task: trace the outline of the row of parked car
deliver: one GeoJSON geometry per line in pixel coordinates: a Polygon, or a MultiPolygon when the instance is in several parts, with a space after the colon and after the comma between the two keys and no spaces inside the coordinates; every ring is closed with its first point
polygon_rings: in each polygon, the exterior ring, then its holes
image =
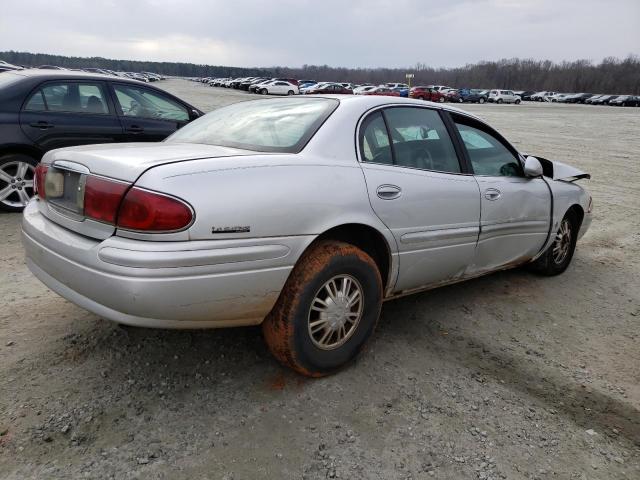
{"type": "Polygon", "coordinates": [[[563,93],[551,91],[526,91],[499,89],[483,89],[455,88],[443,85],[410,86],[404,83],[388,83],[380,85],[366,84],[356,84],[348,82],[319,82],[312,80],[302,80],[290,78],[246,77],[236,78],[215,78],[207,77],[192,79],[215,87],[232,88],[265,95],[329,94],[377,95],[407,97],[436,102],[475,103],[508,103],[519,104],[523,101],[531,101],[561,103],[580,103],[598,105],[640,106],[640,97],[631,95],[614,95],[583,93],[563,93]]]}
{"type": "MultiPolygon", "coordinates": [[[[116,76],[124,78],[128,78],[148,83],[166,79],[166,76],[151,72],[133,72],[115,71],[107,69],[95,68],[66,68],[54,65],[41,65],[34,68],[46,70],[58,70],[67,71],[84,72],[107,75],[116,76]]],[[[19,66],[0,60],[0,72],[20,70],[30,67],[19,66]]]]}

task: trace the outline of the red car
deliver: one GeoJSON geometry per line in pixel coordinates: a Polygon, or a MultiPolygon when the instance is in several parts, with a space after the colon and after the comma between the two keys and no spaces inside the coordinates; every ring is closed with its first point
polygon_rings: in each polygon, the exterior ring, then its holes
{"type": "Polygon", "coordinates": [[[400,93],[399,92],[386,87],[376,87],[376,88],[366,91],[361,94],[366,95],[389,96],[391,96],[399,97],[400,93]]]}
{"type": "Polygon", "coordinates": [[[309,89],[304,93],[309,94],[353,94],[353,90],[346,88],[342,85],[337,83],[333,83],[329,84],[322,85],[316,88],[309,89]]]}
{"type": "Polygon", "coordinates": [[[412,98],[441,103],[448,99],[446,97],[443,93],[426,86],[417,86],[410,89],[409,97],[412,98]]]}

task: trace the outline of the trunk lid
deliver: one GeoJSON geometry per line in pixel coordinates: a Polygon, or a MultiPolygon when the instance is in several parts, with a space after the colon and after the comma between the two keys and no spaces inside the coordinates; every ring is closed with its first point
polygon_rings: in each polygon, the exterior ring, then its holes
{"type": "Polygon", "coordinates": [[[42,163],[47,169],[43,182],[46,195],[44,199],[38,198],[38,210],[50,220],[68,229],[92,238],[105,239],[113,235],[117,229],[111,221],[99,221],[85,215],[85,197],[87,179],[93,177],[107,177],[108,182],[116,181],[120,202],[129,188],[147,170],[164,164],[201,159],[251,155],[256,152],[219,146],[183,143],[131,143],[124,144],[90,145],[54,150],[47,153],[43,158],[42,163]]]}
{"type": "Polygon", "coordinates": [[[128,182],[133,182],[148,169],[163,164],[202,158],[223,157],[250,155],[254,152],[226,147],[210,145],[185,143],[161,143],[131,143],[88,145],[54,150],[46,154],[43,159],[43,163],[50,164],[60,161],[65,161],[84,166],[93,174],[104,176],[128,182]]]}

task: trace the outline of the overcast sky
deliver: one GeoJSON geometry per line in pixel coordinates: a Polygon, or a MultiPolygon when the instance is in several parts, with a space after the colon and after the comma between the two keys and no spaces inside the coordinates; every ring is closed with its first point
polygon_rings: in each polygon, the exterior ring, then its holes
{"type": "Polygon", "coordinates": [[[607,56],[624,57],[631,53],[640,53],[640,0],[312,0],[0,0],[0,50],[15,50],[78,56],[102,56],[108,58],[162,61],[175,61],[236,66],[298,66],[309,64],[353,67],[412,66],[419,62],[432,66],[457,66],[479,61],[514,57],[559,60],[589,59],[598,61],[607,56]]]}

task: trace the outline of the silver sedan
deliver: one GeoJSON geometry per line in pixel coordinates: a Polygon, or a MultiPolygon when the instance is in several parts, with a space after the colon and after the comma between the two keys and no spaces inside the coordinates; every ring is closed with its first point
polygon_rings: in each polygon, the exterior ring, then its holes
{"type": "Polygon", "coordinates": [[[23,239],[29,269],[59,295],[104,318],[128,325],[167,328],[206,328],[262,324],[268,347],[281,362],[306,375],[328,375],[354,357],[373,332],[384,300],[522,265],[544,275],[557,275],[569,267],[577,241],[591,224],[592,197],[575,181],[590,175],[561,163],[525,155],[479,118],[454,108],[414,100],[368,96],[326,96],[247,101],[215,111],[189,124],[161,143],[83,146],[48,152],[35,173],[37,195],[24,210],[23,239]]]}

